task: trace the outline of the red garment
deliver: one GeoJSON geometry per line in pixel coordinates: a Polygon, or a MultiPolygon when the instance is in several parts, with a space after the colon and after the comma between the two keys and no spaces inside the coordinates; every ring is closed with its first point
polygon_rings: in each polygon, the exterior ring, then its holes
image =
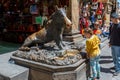
{"type": "Polygon", "coordinates": [[[94,29],[93,32],[93,34],[97,34],[95,35],[100,34],[101,34],[101,30],[97,29],[94,29]]]}
{"type": "Polygon", "coordinates": [[[97,2],[99,0],[92,0],[92,2],[97,2]]]}
{"type": "Polygon", "coordinates": [[[86,22],[85,27],[88,28],[89,27],[89,23],[87,19],[86,18],[86,22]]]}
{"type": "Polygon", "coordinates": [[[79,22],[80,28],[80,34],[82,34],[83,25],[82,20],[81,18],[79,22]]]}
{"type": "Polygon", "coordinates": [[[81,18],[79,22],[80,26],[80,34],[83,34],[83,29],[90,27],[89,26],[89,22],[87,18],[82,18],[82,20],[81,18]]]}
{"type": "Polygon", "coordinates": [[[102,10],[103,8],[103,3],[101,2],[100,1],[99,8],[100,9],[102,10]]]}
{"type": "Polygon", "coordinates": [[[101,15],[102,14],[102,10],[100,9],[98,9],[96,13],[97,15],[101,15]]]}

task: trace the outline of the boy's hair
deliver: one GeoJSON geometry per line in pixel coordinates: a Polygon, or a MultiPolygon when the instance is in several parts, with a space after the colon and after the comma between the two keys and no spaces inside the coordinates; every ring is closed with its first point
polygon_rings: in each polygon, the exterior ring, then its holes
{"type": "Polygon", "coordinates": [[[87,34],[93,35],[93,30],[90,28],[86,28],[85,30],[84,28],[84,33],[89,33],[87,34]]]}

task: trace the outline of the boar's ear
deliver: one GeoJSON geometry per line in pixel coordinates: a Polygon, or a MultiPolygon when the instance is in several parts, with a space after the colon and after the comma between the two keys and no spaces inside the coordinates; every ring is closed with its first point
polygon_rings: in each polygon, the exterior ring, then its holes
{"type": "Polygon", "coordinates": [[[58,6],[56,4],[55,6],[55,10],[59,10],[58,6]]]}

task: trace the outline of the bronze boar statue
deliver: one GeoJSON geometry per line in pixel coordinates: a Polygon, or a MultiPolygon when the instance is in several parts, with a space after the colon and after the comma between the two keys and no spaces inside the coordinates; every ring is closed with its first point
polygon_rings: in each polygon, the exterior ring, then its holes
{"type": "Polygon", "coordinates": [[[63,40],[62,38],[64,29],[66,25],[70,25],[68,26],[72,25],[71,21],[68,19],[64,10],[65,9],[60,8],[56,8],[56,10],[47,21],[45,27],[40,30],[39,31],[32,34],[26,38],[22,46],[21,47],[21,48],[25,47],[29,47],[31,44],[36,43],[46,43],[54,40],[59,49],[63,49],[64,47],[64,45],[62,41],[63,40]]]}

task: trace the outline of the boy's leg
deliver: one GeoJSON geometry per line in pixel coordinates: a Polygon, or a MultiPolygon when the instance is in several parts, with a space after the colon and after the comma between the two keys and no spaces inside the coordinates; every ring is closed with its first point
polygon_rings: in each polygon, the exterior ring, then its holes
{"type": "Polygon", "coordinates": [[[91,58],[93,59],[90,59],[90,65],[92,72],[92,76],[93,78],[97,78],[97,73],[96,66],[96,62],[95,58],[91,58]]]}
{"type": "Polygon", "coordinates": [[[100,66],[99,61],[100,57],[99,55],[96,59],[96,64],[97,76],[98,80],[100,77],[100,66]]]}

